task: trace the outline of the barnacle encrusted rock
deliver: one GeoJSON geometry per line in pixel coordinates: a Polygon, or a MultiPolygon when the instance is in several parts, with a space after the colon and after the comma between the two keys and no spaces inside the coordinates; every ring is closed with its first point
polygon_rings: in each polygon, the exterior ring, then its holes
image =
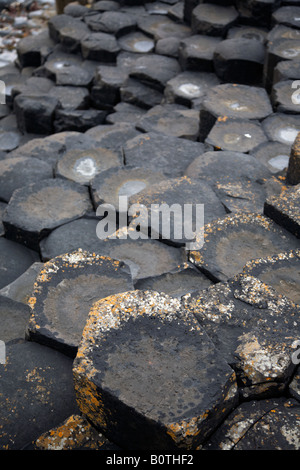
{"type": "Polygon", "coordinates": [[[75,389],[78,405],[81,411],[94,426],[100,429],[107,438],[119,445],[124,449],[149,449],[149,444],[155,449],[196,448],[219,424],[237,403],[237,388],[234,371],[226,364],[196,320],[183,308],[179,300],[154,291],[134,291],[111,296],[95,303],[90,311],[73,368],[75,389]]]}
{"type": "Polygon", "coordinates": [[[227,282],[217,284],[203,291],[197,292],[183,296],[182,301],[185,308],[195,315],[200,324],[210,337],[218,350],[231,367],[236,371],[243,396],[247,398],[266,397],[282,392],[290,379],[296,367],[292,358],[299,335],[299,307],[287,298],[277,293],[273,288],[254,277],[240,274],[227,282]]]}
{"type": "Polygon", "coordinates": [[[278,293],[286,296],[295,303],[300,304],[300,249],[296,250],[292,250],[284,253],[280,253],[276,255],[252,260],[246,264],[243,269],[243,273],[248,275],[255,276],[265,283],[270,285],[276,289],[278,293]]]}
{"type": "Polygon", "coordinates": [[[268,218],[260,214],[254,213],[241,213],[231,214],[223,218],[219,218],[212,222],[205,225],[204,230],[204,242],[203,247],[199,250],[194,250],[189,252],[189,260],[210,277],[213,281],[224,281],[241,272],[245,264],[249,261],[253,259],[276,254],[281,252],[299,248],[299,241],[287,231],[276,224],[268,218]]]}
{"type": "Polygon", "coordinates": [[[109,295],[133,289],[132,281],[128,266],[125,263],[79,249],[68,254],[61,255],[46,263],[37,278],[32,296],[28,302],[32,310],[32,315],[29,322],[27,335],[29,339],[52,347],[74,357],[78,347],[89,310],[94,302],[109,295]]]}

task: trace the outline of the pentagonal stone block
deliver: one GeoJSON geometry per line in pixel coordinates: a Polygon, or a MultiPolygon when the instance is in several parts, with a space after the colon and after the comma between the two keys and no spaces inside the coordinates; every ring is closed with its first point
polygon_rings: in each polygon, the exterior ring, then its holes
{"type": "Polygon", "coordinates": [[[291,147],[296,139],[297,135],[300,131],[300,116],[296,115],[289,115],[281,113],[275,113],[263,120],[262,125],[264,130],[270,141],[274,141],[282,143],[291,147]]]}
{"type": "Polygon", "coordinates": [[[190,252],[189,258],[200,270],[204,272],[214,281],[224,281],[242,271],[245,264],[252,259],[258,258],[298,248],[299,246],[299,241],[285,230],[280,227],[271,220],[259,214],[252,213],[237,213],[215,221],[204,227],[204,244],[201,250],[190,252]]]}
{"type": "Polygon", "coordinates": [[[1,404],[0,409],[1,423],[0,448],[4,450],[21,450],[37,438],[42,433],[62,422],[70,415],[79,411],[76,403],[72,378],[72,360],[59,352],[35,343],[27,341],[23,341],[15,344],[6,344],[6,365],[0,365],[0,400],[1,404]]]}
{"type": "Polygon", "coordinates": [[[194,104],[201,102],[204,98],[208,89],[219,84],[220,82],[216,75],[211,73],[201,72],[186,71],[179,74],[175,77],[167,82],[164,93],[166,103],[177,103],[189,107],[193,107],[194,104]]]}
{"type": "Polygon", "coordinates": [[[264,132],[260,123],[244,119],[230,119],[219,117],[204,142],[211,145],[217,150],[219,150],[248,153],[249,152],[268,140],[266,135],[264,132]]]}
{"type": "Polygon", "coordinates": [[[58,100],[51,96],[28,96],[21,94],[14,99],[14,111],[16,115],[19,129],[22,132],[37,134],[49,134],[53,133],[53,124],[55,111],[60,105],[58,100]]]}
{"type": "Polygon", "coordinates": [[[234,410],[211,438],[201,448],[201,450],[274,450],[298,449],[298,445],[293,436],[295,431],[299,406],[295,400],[288,400],[284,397],[278,398],[246,402],[241,404],[234,410]]]}
{"type": "Polygon", "coordinates": [[[244,274],[253,276],[270,285],[275,288],[278,293],[287,297],[292,301],[300,305],[300,251],[298,250],[291,251],[272,256],[256,259],[248,262],[243,269],[244,274]]]}
{"type": "Polygon", "coordinates": [[[92,138],[96,142],[98,147],[101,147],[109,149],[120,149],[124,142],[137,136],[141,133],[131,124],[125,123],[117,123],[113,125],[108,125],[106,124],[93,127],[85,132],[85,136],[89,139],[92,138]]]}
{"type": "Polygon", "coordinates": [[[175,137],[187,139],[193,141],[197,141],[199,133],[199,112],[196,110],[188,109],[175,104],[165,104],[156,106],[149,110],[136,124],[136,128],[142,132],[146,133],[155,132],[175,137]]]}
{"type": "Polygon", "coordinates": [[[92,208],[87,188],[70,181],[59,179],[48,179],[25,186],[15,191],[8,205],[3,221],[7,238],[20,242],[33,249],[38,250],[40,240],[55,228],[69,221],[79,218],[88,212],[92,208]]]}
{"type": "Polygon", "coordinates": [[[94,177],[90,184],[92,200],[95,208],[104,203],[113,205],[117,211],[120,211],[119,202],[121,196],[129,197],[137,193],[150,186],[166,179],[162,173],[148,169],[138,168],[122,167],[121,169],[113,168],[103,172],[94,177]]]}
{"type": "Polygon", "coordinates": [[[148,36],[139,31],[135,31],[137,32],[132,32],[123,36],[119,40],[119,44],[122,50],[135,53],[147,53],[153,51],[155,46],[155,42],[148,36]]]}
{"type": "Polygon", "coordinates": [[[98,32],[86,35],[81,41],[81,52],[84,59],[101,62],[115,62],[117,55],[120,50],[119,46],[116,39],[113,35],[105,33],[98,32]]]}
{"type": "Polygon", "coordinates": [[[158,90],[148,86],[138,80],[130,78],[120,89],[120,93],[121,99],[124,102],[135,105],[147,110],[161,103],[163,99],[163,93],[158,90]]]}
{"type": "Polygon", "coordinates": [[[105,109],[109,109],[120,101],[120,88],[125,84],[128,77],[127,71],[120,67],[112,66],[99,66],[96,71],[94,77],[93,86],[91,90],[91,100],[94,106],[98,108],[105,109]]]}
{"type": "Polygon", "coordinates": [[[165,86],[168,81],[180,72],[180,67],[177,60],[173,58],[164,56],[160,56],[155,54],[150,54],[139,57],[135,63],[130,72],[130,77],[134,78],[159,91],[163,92],[165,86]]]}
{"type": "Polygon", "coordinates": [[[95,301],[113,294],[130,290],[133,288],[129,269],[125,264],[113,259],[80,250],[59,256],[46,263],[37,278],[32,296],[28,302],[32,310],[32,315],[28,324],[27,336],[32,340],[55,348],[66,354],[75,357],[89,310],[95,301]]]}
{"type": "Polygon", "coordinates": [[[53,170],[51,165],[44,161],[28,157],[12,157],[0,161],[0,175],[1,181],[0,194],[0,198],[5,201],[8,202],[15,190],[28,184],[36,182],[42,179],[53,178],[53,170]]]}
{"type": "Polygon", "coordinates": [[[50,90],[49,95],[57,98],[59,102],[62,109],[84,109],[88,107],[89,103],[89,91],[86,87],[63,86],[55,86],[50,90]]]}
{"type": "Polygon", "coordinates": [[[290,146],[277,142],[272,142],[268,141],[268,142],[263,143],[256,148],[250,151],[250,154],[254,156],[258,160],[267,167],[269,171],[273,174],[281,174],[286,171],[289,163],[290,153],[290,146]]]}
{"type": "Polygon", "coordinates": [[[53,49],[55,45],[54,41],[50,38],[47,30],[45,30],[35,35],[30,35],[20,40],[17,44],[17,49],[18,59],[22,67],[37,67],[41,65],[43,57],[49,54],[53,49]]]}
{"type": "Polygon", "coordinates": [[[300,141],[300,133],[298,133],[296,138],[292,146],[290,154],[289,163],[288,161],[287,179],[288,183],[294,185],[300,183],[300,145],[299,147],[300,141]]]}
{"type": "Polygon", "coordinates": [[[146,449],[150,446],[156,449],[193,449],[203,441],[215,428],[236,402],[237,392],[234,373],[217,353],[206,334],[181,306],[180,301],[153,291],[134,291],[113,296],[96,303],[91,309],[77,356],[74,363],[74,382],[79,407],[89,420],[109,438],[125,449],[146,449]],[[87,389],[93,400],[88,399],[87,389]],[[132,379],[128,383],[128,373],[132,379]],[[210,380],[213,373],[214,381],[210,380]]]}
{"type": "Polygon", "coordinates": [[[272,287],[249,275],[239,275],[227,282],[217,284],[204,291],[185,295],[182,300],[185,308],[192,312],[210,337],[224,358],[236,372],[240,380],[242,396],[249,398],[274,396],[275,393],[281,394],[296,368],[292,358],[298,333],[295,329],[295,322],[299,313],[294,303],[284,296],[277,293],[272,287]]]}
{"type": "Polygon", "coordinates": [[[300,236],[300,217],[299,212],[300,190],[300,185],[296,185],[278,196],[271,196],[266,200],[264,209],[264,213],[278,224],[282,226],[293,234],[299,238],[300,236]]]}
{"type": "MultiPolygon", "coordinates": [[[[88,422],[86,418],[78,414],[74,414],[69,417],[61,424],[47,431],[37,438],[30,450],[101,450],[120,450],[118,447],[110,442],[102,435],[88,422]]],[[[25,450],[28,450],[27,446],[25,450]]]]}
{"type": "Polygon", "coordinates": [[[151,237],[164,240],[176,246],[188,245],[194,241],[203,224],[216,219],[225,215],[225,210],[221,202],[210,185],[203,180],[194,180],[185,176],[180,178],[171,178],[143,190],[129,199],[129,205],[133,205],[138,204],[136,212],[131,213],[131,226],[140,225],[140,231],[147,234],[151,232],[151,237]],[[200,213],[196,210],[197,206],[204,209],[201,219],[200,213]],[[139,209],[141,204],[146,213],[140,214],[139,209]]]}
{"type": "Polygon", "coordinates": [[[0,310],[1,332],[1,341],[4,341],[6,343],[13,340],[25,339],[25,335],[26,327],[30,317],[30,310],[28,306],[21,303],[5,297],[0,294],[0,310]]]}
{"type": "Polygon", "coordinates": [[[182,69],[185,70],[191,70],[205,72],[214,72],[213,55],[216,48],[222,39],[208,36],[204,35],[193,35],[186,38],[181,41],[178,50],[178,60],[182,69]]]}
{"type": "Polygon", "coordinates": [[[191,16],[191,24],[192,32],[196,34],[202,34],[214,36],[225,36],[229,28],[233,26],[236,22],[238,18],[238,13],[233,6],[221,6],[210,4],[200,4],[193,9],[191,16]]]}
{"type": "Polygon", "coordinates": [[[127,141],[123,147],[126,165],[134,167],[142,167],[161,172],[168,177],[174,177],[181,176],[189,162],[192,162],[195,158],[203,153],[205,149],[203,144],[198,142],[192,142],[185,139],[180,139],[176,137],[168,136],[156,133],[141,134],[127,141]]]}
{"type": "Polygon", "coordinates": [[[122,165],[121,155],[118,152],[103,148],[94,148],[96,149],[82,150],[77,150],[75,149],[65,153],[57,162],[56,171],[56,175],[87,186],[91,180],[98,174],[112,167],[116,168],[122,165]]]}
{"type": "Polygon", "coordinates": [[[37,253],[18,243],[16,243],[1,236],[0,241],[0,289],[6,286],[17,279],[21,275],[34,263],[41,260],[40,259],[37,253]]]}
{"type": "Polygon", "coordinates": [[[262,83],[264,59],[265,57],[265,46],[261,43],[257,43],[256,39],[239,38],[237,39],[227,39],[218,44],[214,52],[214,66],[217,76],[225,82],[230,82],[256,85],[262,83]]]}
{"type": "Polygon", "coordinates": [[[90,108],[86,110],[60,109],[56,110],[53,124],[55,132],[72,131],[80,132],[84,132],[93,126],[102,124],[105,120],[107,113],[107,111],[95,109],[90,108]]]}

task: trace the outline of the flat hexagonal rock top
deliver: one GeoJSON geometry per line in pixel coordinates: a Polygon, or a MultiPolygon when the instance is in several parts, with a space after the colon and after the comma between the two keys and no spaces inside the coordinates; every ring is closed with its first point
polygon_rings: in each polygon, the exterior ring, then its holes
{"type": "Polygon", "coordinates": [[[110,150],[103,148],[94,148],[96,149],[82,150],[72,150],[66,153],[58,160],[56,168],[56,175],[69,179],[79,184],[88,185],[91,180],[98,174],[112,167],[119,167],[122,165],[122,161],[120,152],[110,150]]]}
{"type": "Polygon", "coordinates": [[[224,281],[241,272],[245,264],[252,259],[260,258],[299,248],[299,241],[287,231],[280,227],[268,218],[262,215],[254,213],[237,213],[219,219],[208,224],[204,228],[204,243],[202,249],[189,252],[189,258],[198,268],[215,281],[224,281]]]}
{"type": "Polygon", "coordinates": [[[139,31],[140,30],[157,41],[164,38],[171,37],[185,38],[191,34],[191,29],[188,25],[184,24],[180,24],[163,15],[154,15],[145,15],[140,17],[137,23],[139,31]]]}
{"type": "Polygon", "coordinates": [[[155,238],[168,240],[172,244],[180,246],[191,243],[202,229],[203,225],[225,215],[225,210],[213,189],[205,180],[193,180],[185,176],[186,177],[168,179],[143,190],[129,199],[129,206],[132,206],[131,221],[131,225],[140,225],[142,233],[151,233],[151,238],[155,238]],[[203,208],[204,213],[200,212],[203,208]],[[142,206],[142,210],[138,209],[142,206]]]}
{"type": "Polygon", "coordinates": [[[125,164],[132,167],[142,167],[161,172],[168,177],[175,177],[182,176],[187,165],[204,152],[205,148],[203,143],[197,142],[193,142],[186,139],[181,139],[177,137],[150,132],[150,133],[141,134],[131,139],[128,139],[123,146],[125,164]]]}
{"type": "Polygon", "coordinates": [[[175,76],[180,72],[180,67],[177,60],[174,58],[165,56],[161,56],[157,54],[148,54],[138,57],[130,72],[130,77],[134,78],[158,90],[159,91],[163,92],[165,86],[168,81],[175,76]]]}
{"type": "Polygon", "coordinates": [[[178,300],[153,291],[136,291],[109,297],[94,304],[89,314],[78,353],[74,362],[74,381],[78,405],[82,413],[111,440],[126,449],[149,449],[149,445],[156,449],[173,449],[178,448],[193,449],[205,439],[226,415],[236,402],[237,392],[234,373],[218,354],[206,334],[199,326],[193,317],[189,316],[178,300]]]}
{"type": "Polygon", "coordinates": [[[253,87],[246,85],[228,83],[219,85],[208,90],[206,97],[203,102],[203,105],[207,111],[216,117],[221,116],[226,116],[232,118],[255,119],[264,119],[272,113],[272,108],[269,97],[263,88],[253,87]]]}
{"type": "Polygon", "coordinates": [[[264,214],[271,218],[277,223],[285,228],[295,235],[296,237],[300,238],[300,216],[299,212],[300,194],[300,184],[291,188],[286,191],[278,196],[272,196],[266,200],[264,208],[264,214]]]}
{"type": "Polygon", "coordinates": [[[89,197],[88,188],[70,181],[59,179],[47,179],[23,187],[16,190],[10,200],[5,213],[3,220],[7,238],[21,242],[30,248],[38,250],[40,240],[55,228],[65,223],[83,216],[83,215],[93,208],[89,197]]]}
{"type": "Polygon", "coordinates": [[[291,115],[280,113],[275,113],[265,119],[262,123],[263,128],[269,140],[279,142],[287,145],[292,146],[297,136],[300,131],[300,115],[291,115]]]}
{"type": "Polygon", "coordinates": [[[300,448],[297,436],[297,431],[300,414],[300,404],[296,400],[283,398],[254,401],[242,403],[237,409],[232,412],[218,430],[206,444],[200,450],[299,450],[300,448]]]}
{"type": "Polygon", "coordinates": [[[249,398],[272,396],[273,393],[282,392],[287,382],[291,377],[296,367],[292,359],[292,355],[295,350],[295,343],[298,339],[299,333],[297,326],[299,322],[299,308],[287,298],[279,294],[270,286],[251,276],[239,275],[225,283],[218,283],[204,291],[187,294],[182,299],[185,308],[195,315],[200,324],[210,337],[223,357],[235,370],[240,381],[242,394],[249,398]]]}
{"type": "Polygon", "coordinates": [[[20,450],[33,441],[42,433],[62,422],[73,413],[79,413],[75,398],[72,376],[72,360],[57,351],[29,341],[24,341],[13,344],[6,344],[6,364],[0,364],[0,418],[1,422],[0,439],[0,450],[20,450]]]}
{"type": "Polygon", "coordinates": [[[191,107],[194,101],[198,102],[204,98],[208,89],[219,84],[220,82],[218,78],[215,74],[206,72],[185,71],[179,74],[167,82],[164,92],[165,99],[167,103],[171,103],[175,102],[186,106],[191,107]]]}
{"type": "Polygon", "coordinates": [[[59,256],[46,263],[36,279],[32,296],[28,302],[32,310],[32,315],[28,327],[28,335],[31,340],[47,345],[59,350],[68,355],[75,357],[89,310],[95,301],[113,294],[133,289],[129,268],[122,262],[116,260],[79,249],[70,253],[59,256]]]}

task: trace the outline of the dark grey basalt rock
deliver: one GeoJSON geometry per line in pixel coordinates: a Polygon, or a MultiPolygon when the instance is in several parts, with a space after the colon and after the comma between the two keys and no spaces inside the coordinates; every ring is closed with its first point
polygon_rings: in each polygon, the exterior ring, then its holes
{"type": "Polygon", "coordinates": [[[281,2],[278,0],[270,0],[266,2],[265,0],[236,0],[236,7],[240,15],[240,20],[248,24],[252,24],[261,26],[266,27],[270,27],[272,20],[272,13],[279,7],[281,2]]]}
{"type": "Polygon", "coordinates": [[[0,295],[4,297],[25,305],[28,307],[28,301],[32,294],[34,286],[34,283],[43,266],[43,263],[39,261],[36,261],[23,273],[12,282],[1,289],[0,290],[0,295]]]}
{"type": "Polygon", "coordinates": [[[103,65],[98,67],[95,73],[93,82],[93,86],[91,90],[91,101],[94,106],[101,109],[110,109],[120,101],[120,91],[121,87],[125,84],[128,77],[127,71],[120,67],[112,66],[107,66],[103,65]]]}
{"type": "Polygon", "coordinates": [[[237,391],[234,373],[218,354],[205,332],[180,304],[178,300],[156,292],[146,291],[135,291],[110,297],[93,305],[84,331],[82,341],[73,368],[77,401],[80,409],[85,410],[89,421],[103,430],[106,436],[122,447],[138,449],[148,449],[150,439],[155,449],[174,450],[180,448],[195,449],[219,424],[237,402],[237,391]],[[98,405],[93,409],[87,400],[86,389],[93,390],[92,395],[98,405]],[[91,343],[101,345],[101,356],[96,348],[91,343]],[[177,361],[175,368],[174,358],[185,357],[185,361],[177,361]],[[128,384],[128,372],[132,381],[128,384]],[[192,430],[187,432],[192,422],[192,430]],[[213,372],[214,380],[210,380],[213,372]],[[101,316],[102,322],[97,321],[101,316]]]}
{"type": "Polygon", "coordinates": [[[238,152],[247,153],[254,149],[259,145],[267,141],[267,137],[262,128],[261,123],[244,119],[233,119],[219,118],[213,127],[204,142],[211,145],[217,150],[220,150],[238,152]]]}
{"type": "Polygon", "coordinates": [[[40,181],[40,179],[47,179],[53,177],[53,173],[52,166],[44,161],[28,157],[21,157],[9,158],[0,161],[0,176],[1,180],[0,195],[0,199],[7,202],[9,201],[14,191],[19,188],[28,184],[40,181]]]}
{"type": "Polygon", "coordinates": [[[1,404],[0,408],[1,422],[4,428],[0,438],[0,449],[20,450],[37,438],[45,430],[53,427],[73,413],[78,413],[78,407],[75,399],[72,381],[72,360],[52,349],[29,341],[20,342],[7,344],[7,363],[5,367],[1,366],[0,373],[1,404]]]}
{"type": "Polygon", "coordinates": [[[300,56],[300,38],[294,39],[278,38],[273,41],[269,41],[266,52],[263,75],[264,77],[264,85],[269,91],[273,83],[274,70],[278,63],[282,61],[298,59],[300,56]]]}
{"type": "Polygon", "coordinates": [[[291,378],[296,367],[292,360],[292,355],[297,334],[295,330],[295,324],[298,308],[284,296],[277,293],[272,287],[249,275],[240,274],[227,282],[219,283],[203,291],[188,294],[182,298],[183,304],[186,309],[195,315],[200,325],[207,333],[225,360],[236,371],[241,390],[242,396],[249,399],[264,398],[281,395],[284,389],[291,378]]]}
{"type": "Polygon", "coordinates": [[[218,44],[214,52],[214,68],[217,76],[225,82],[230,82],[256,85],[262,83],[263,73],[263,69],[265,54],[265,46],[261,43],[257,43],[257,39],[238,38],[236,39],[227,39],[218,44]]]}
{"type": "Polygon", "coordinates": [[[241,213],[231,214],[210,223],[204,229],[204,243],[202,249],[189,252],[189,260],[194,263],[197,267],[215,282],[227,280],[242,271],[245,264],[251,260],[298,248],[300,243],[294,236],[267,217],[256,213],[241,213]]]}
{"type": "Polygon", "coordinates": [[[139,17],[137,23],[138,29],[155,40],[155,41],[169,37],[173,37],[184,38],[190,36],[191,30],[189,26],[185,24],[180,24],[163,15],[144,15],[139,17]]]}
{"type": "Polygon", "coordinates": [[[274,85],[279,82],[287,80],[297,80],[299,76],[300,72],[300,59],[296,59],[294,60],[285,60],[280,62],[275,66],[273,76],[273,85],[274,85]]]}
{"type": "Polygon", "coordinates": [[[191,16],[191,26],[193,34],[202,34],[210,36],[219,36],[224,37],[229,29],[235,24],[238,18],[238,13],[233,6],[223,6],[208,4],[204,4],[202,3],[193,9],[191,16]]]}
{"type": "Polygon", "coordinates": [[[111,34],[104,33],[100,32],[97,32],[86,35],[81,41],[81,49],[82,57],[87,60],[102,62],[115,62],[117,55],[120,50],[119,46],[115,37],[111,34]]]}
{"type": "Polygon", "coordinates": [[[22,68],[31,66],[33,67],[37,67],[41,65],[45,57],[54,49],[55,43],[49,36],[48,32],[49,31],[45,30],[36,35],[30,35],[20,40],[17,45],[17,49],[18,59],[22,67],[22,68]]]}
{"type": "Polygon", "coordinates": [[[262,121],[262,125],[265,132],[269,140],[282,143],[291,147],[300,131],[300,116],[296,115],[291,115],[277,112],[271,115],[262,121]]]}
{"type": "Polygon", "coordinates": [[[135,30],[136,26],[136,21],[134,17],[130,15],[123,12],[117,11],[109,11],[95,14],[92,10],[87,16],[86,14],[84,19],[87,24],[92,31],[101,32],[112,34],[117,38],[118,38],[135,30]]]}
{"type": "Polygon", "coordinates": [[[135,125],[140,118],[146,114],[146,110],[132,104],[124,102],[120,102],[113,108],[113,112],[109,114],[106,118],[106,123],[110,124],[114,124],[122,122],[125,123],[131,123],[135,125]]]}
{"type": "Polygon", "coordinates": [[[172,37],[168,38],[164,38],[157,41],[155,47],[155,53],[162,55],[164,55],[176,58],[178,57],[178,53],[179,47],[181,40],[180,38],[172,37]]]}
{"type": "Polygon", "coordinates": [[[199,104],[204,98],[208,89],[219,84],[220,82],[217,76],[211,73],[190,71],[186,71],[179,74],[175,77],[167,82],[164,93],[166,103],[175,103],[190,107],[199,106],[199,104]]]}
{"type": "Polygon", "coordinates": [[[73,181],[80,184],[87,185],[98,174],[112,167],[115,170],[122,165],[121,153],[103,148],[93,148],[95,149],[83,150],[78,150],[74,149],[67,152],[57,161],[55,173],[56,175],[73,181]]]}
{"type": "Polygon", "coordinates": [[[22,187],[16,190],[10,200],[3,220],[6,236],[11,240],[15,240],[35,250],[39,251],[39,243],[42,238],[47,235],[55,228],[67,222],[81,217],[91,210],[91,203],[88,192],[86,188],[73,182],[57,178],[59,179],[48,179],[22,187]]]}
{"type": "Polygon", "coordinates": [[[284,80],[277,83],[273,85],[272,90],[271,98],[273,105],[273,110],[279,113],[295,114],[299,114],[300,102],[300,95],[297,90],[293,91],[293,80],[284,80]]]}
{"type": "Polygon", "coordinates": [[[47,95],[29,96],[21,94],[14,99],[14,111],[16,115],[19,130],[24,133],[24,132],[36,134],[52,134],[54,130],[53,124],[55,112],[60,106],[59,101],[54,97],[47,95]]]}
{"type": "Polygon", "coordinates": [[[74,109],[72,110],[80,109],[84,109],[88,108],[90,101],[90,94],[88,89],[84,87],[66,86],[54,86],[49,92],[49,96],[52,96],[58,99],[59,102],[62,109],[74,109]]]}
{"type": "Polygon", "coordinates": [[[297,237],[300,238],[300,220],[299,211],[300,189],[300,185],[297,185],[290,188],[286,191],[278,196],[278,195],[269,197],[265,202],[264,213],[269,217],[274,220],[277,224],[283,227],[289,231],[297,237]]]}
{"type": "Polygon", "coordinates": [[[128,266],[116,260],[79,249],[57,257],[46,263],[37,278],[32,296],[29,301],[32,311],[32,315],[28,324],[27,336],[30,340],[49,346],[75,358],[89,310],[96,300],[115,294],[133,289],[132,281],[128,266]]]}
{"type": "Polygon", "coordinates": [[[299,28],[299,24],[300,10],[299,6],[281,6],[283,7],[279,8],[273,13],[272,18],[274,24],[281,24],[290,27],[295,28],[299,28]]]}
{"type": "Polygon", "coordinates": [[[282,143],[276,142],[269,142],[263,143],[256,148],[250,151],[250,155],[251,154],[263,164],[265,165],[272,174],[276,174],[280,175],[287,169],[289,162],[290,150],[290,146],[282,143]]]}
{"type": "Polygon", "coordinates": [[[122,50],[130,52],[137,53],[141,54],[151,52],[153,51],[155,46],[155,42],[148,36],[143,33],[139,31],[135,31],[125,35],[119,38],[119,44],[122,50]]]}
{"type": "Polygon", "coordinates": [[[160,56],[156,54],[149,54],[138,58],[130,72],[129,76],[136,79],[157,90],[163,92],[165,86],[168,81],[180,72],[180,67],[177,60],[173,58],[164,56],[160,56]]]}
{"type": "Polygon", "coordinates": [[[110,149],[120,149],[123,144],[128,140],[140,135],[140,132],[131,124],[121,122],[113,125],[109,125],[105,124],[93,127],[85,132],[85,136],[89,139],[92,138],[94,142],[96,142],[98,147],[102,147],[110,149]]]}
{"type": "Polygon", "coordinates": [[[2,223],[2,219],[4,212],[6,208],[6,203],[2,202],[0,202],[0,236],[1,238],[4,234],[4,228],[2,223]]]}
{"type": "Polygon", "coordinates": [[[287,297],[293,302],[299,305],[300,303],[300,288],[299,290],[300,282],[299,270],[300,262],[300,250],[293,250],[287,252],[250,261],[244,266],[243,271],[244,274],[253,276],[265,283],[272,286],[278,293],[287,297]]]}
{"type": "Polygon", "coordinates": [[[230,28],[230,29],[227,34],[226,39],[239,39],[237,38],[246,39],[255,39],[259,41],[264,45],[267,41],[268,30],[269,29],[260,27],[248,25],[240,25],[230,28]]]}
{"type": "Polygon", "coordinates": [[[151,132],[153,133],[140,134],[133,138],[128,140],[123,146],[125,164],[134,167],[148,168],[154,171],[159,171],[168,177],[175,177],[182,176],[186,166],[205,151],[205,147],[202,143],[190,141],[186,139],[180,139],[177,137],[168,136],[151,132]]]}
{"type": "Polygon", "coordinates": [[[204,35],[192,35],[181,41],[178,50],[178,60],[182,69],[185,70],[191,70],[205,72],[214,72],[214,68],[213,59],[214,52],[217,46],[222,40],[221,38],[217,38],[204,35]]]}
{"type": "Polygon", "coordinates": [[[25,333],[28,322],[31,314],[29,306],[0,295],[0,310],[1,332],[1,340],[7,343],[14,340],[25,339],[25,333]]]}
{"type": "Polygon", "coordinates": [[[0,288],[2,288],[14,281],[22,274],[35,262],[40,261],[40,259],[37,253],[25,247],[18,243],[16,243],[1,236],[0,241],[0,245],[1,249],[0,254],[1,258],[0,271],[0,288]]]}
{"type": "Polygon", "coordinates": [[[86,110],[76,109],[59,109],[56,111],[54,120],[53,124],[55,132],[71,131],[84,132],[93,126],[102,124],[105,120],[108,111],[90,108],[86,110]]]}
{"type": "Polygon", "coordinates": [[[159,105],[162,101],[164,96],[162,92],[147,85],[135,79],[128,79],[124,85],[120,88],[120,92],[121,100],[126,103],[132,104],[140,107],[143,109],[150,109],[154,106],[159,105]]]}

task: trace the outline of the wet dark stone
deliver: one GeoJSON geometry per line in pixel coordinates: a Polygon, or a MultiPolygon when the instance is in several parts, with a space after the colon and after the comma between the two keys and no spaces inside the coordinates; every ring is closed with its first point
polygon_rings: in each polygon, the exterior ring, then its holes
{"type": "Polygon", "coordinates": [[[19,188],[28,184],[36,182],[42,179],[53,178],[53,173],[52,166],[44,161],[28,157],[21,157],[9,158],[0,161],[0,176],[1,180],[0,195],[0,199],[7,202],[9,201],[14,191],[19,188]]]}
{"type": "Polygon", "coordinates": [[[124,156],[126,165],[133,167],[140,167],[162,172],[165,176],[172,177],[182,176],[183,173],[188,164],[192,162],[196,157],[204,153],[205,149],[204,144],[197,142],[193,142],[188,140],[156,133],[147,133],[138,135],[132,139],[128,140],[123,146],[124,156]]]}
{"type": "Polygon", "coordinates": [[[183,70],[191,70],[205,72],[214,72],[213,56],[216,48],[222,39],[203,35],[193,35],[181,41],[178,50],[178,60],[180,65],[183,70]]]}
{"type": "Polygon", "coordinates": [[[202,3],[194,8],[191,15],[191,26],[193,34],[202,34],[210,36],[219,36],[224,37],[229,29],[231,27],[235,24],[238,18],[238,14],[236,10],[233,6],[224,6],[202,3]]]}
{"type": "Polygon", "coordinates": [[[174,450],[179,448],[194,449],[211,433],[237,402],[235,375],[219,356],[206,334],[180,305],[179,301],[166,295],[147,291],[135,291],[104,299],[94,305],[85,328],[82,341],[73,367],[77,400],[80,409],[88,410],[87,414],[89,421],[102,430],[105,435],[123,448],[148,449],[150,439],[156,449],[167,449],[174,450]],[[87,401],[86,387],[92,390],[93,396],[101,405],[93,410],[87,401]],[[181,424],[187,425],[193,421],[193,430],[187,433],[181,424]],[[81,358],[83,347],[88,355],[88,361],[84,363],[81,358]],[[95,347],[91,346],[91,342],[101,345],[101,356],[95,347]],[[91,365],[97,371],[93,379],[90,374],[91,365]],[[97,321],[98,314],[104,319],[100,326],[97,321]],[[174,362],[175,357],[184,357],[186,360],[174,362]],[[204,419],[197,420],[197,416],[204,416],[204,419]],[[128,385],[128,373],[132,379],[128,385]]]}
{"type": "Polygon", "coordinates": [[[1,236],[0,241],[0,249],[1,247],[0,255],[1,259],[0,270],[0,288],[2,288],[14,281],[22,274],[35,262],[40,260],[40,259],[37,253],[25,247],[18,243],[16,243],[1,236]]]}
{"type": "Polygon", "coordinates": [[[54,130],[53,124],[55,112],[60,105],[58,100],[55,98],[47,95],[41,96],[28,96],[21,94],[14,99],[14,111],[16,115],[19,131],[24,132],[38,134],[52,134],[54,130]]]}
{"type": "Polygon", "coordinates": [[[300,250],[293,250],[272,256],[257,259],[250,261],[244,266],[243,271],[244,274],[253,276],[265,283],[272,286],[278,293],[287,297],[293,302],[299,305],[300,303],[300,250]]]}
{"type": "Polygon", "coordinates": [[[115,62],[117,55],[120,50],[117,41],[113,35],[105,33],[99,32],[87,34],[87,36],[81,40],[81,52],[84,59],[101,62],[115,62]]]}
{"type": "Polygon", "coordinates": [[[54,228],[70,221],[81,217],[91,210],[91,204],[87,188],[76,183],[58,178],[59,179],[47,179],[18,189],[14,193],[9,202],[3,221],[7,238],[17,241],[35,250],[39,251],[39,243],[42,238],[50,233],[54,228]]]}
{"type": "Polygon", "coordinates": [[[29,306],[0,295],[0,310],[1,332],[1,341],[7,343],[14,340],[21,339],[25,339],[25,333],[26,329],[31,313],[29,306]]]}
{"type": "Polygon", "coordinates": [[[217,76],[225,82],[230,82],[255,85],[262,83],[263,73],[263,69],[265,54],[265,47],[262,43],[258,43],[256,39],[238,38],[236,39],[227,39],[218,44],[214,52],[214,68],[217,76]]]}
{"type": "Polygon", "coordinates": [[[72,360],[52,349],[27,341],[7,344],[6,350],[7,354],[7,362],[6,366],[0,365],[0,376],[1,404],[0,408],[1,422],[4,428],[0,438],[0,449],[20,450],[33,441],[42,433],[61,422],[73,413],[78,413],[78,407],[75,399],[72,378],[72,360]]]}
{"type": "Polygon", "coordinates": [[[133,289],[131,277],[128,266],[123,263],[113,259],[81,250],[77,250],[57,257],[46,263],[43,269],[36,279],[35,288],[29,301],[32,311],[32,315],[29,322],[27,334],[30,340],[49,346],[75,358],[82,333],[90,308],[95,301],[117,293],[129,291],[133,289]]]}
{"type": "Polygon", "coordinates": [[[267,137],[262,128],[261,123],[244,119],[231,119],[223,120],[220,117],[216,122],[205,140],[206,143],[212,145],[216,150],[220,150],[246,153],[254,149],[259,145],[267,141],[267,137]]]}
{"type": "Polygon", "coordinates": [[[221,281],[225,281],[242,271],[245,264],[252,259],[259,258],[294,249],[299,248],[299,241],[291,234],[287,230],[282,228],[269,218],[257,213],[235,213],[219,219],[204,227],[204,244],[201,249],[190,252],[189,259],[203,272],[216,282],[221,281]]]}

